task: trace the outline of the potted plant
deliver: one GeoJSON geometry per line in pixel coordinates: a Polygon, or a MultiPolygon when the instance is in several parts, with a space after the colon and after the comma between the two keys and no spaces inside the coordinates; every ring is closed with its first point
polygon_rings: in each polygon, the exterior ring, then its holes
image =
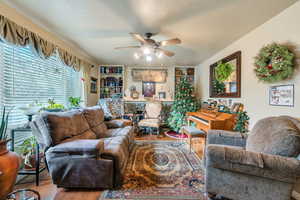
{"type": "Polygon", "coordinates": [[[24,169],[26,169],[30,170],[35,168],[37,166],[35,166],[36,146],[36,138],[33,136],[31,136],[23,141],[23,142],[20,146],[20,152],[22,156],[24,165],[24,169]]]}
{"type": "Polygon", "coordinates": [[[54,100],[55,99],[49,99],[48,102],[49,105],[43,109],[47,110],[45,111],[54,112],[59,112],[64,110],[65,109],[64,105],[56,103],[54,100]]]}
{"type": "Polygon", "coordinates": [[[80,103],[82,102],[81,97],[69,97],[69,100],[68,98],[71,108],[80,108],[80,103]]]}
{"type": "Polygon", "coordinates": [[[12,152],[7,149],[7,145],[8,141],[7,132],[9,113],[9,111],[7,114],[6,107],[4,107],[2,111],[2,116],[0,120],[0,173],[0,199],[5,199],[5,197],[12,191],[16,180],[17,174],[19,167],[19,157],[16,153],[12,152]]]}
{"type": "Polygon", "coordinates": [[[241,111],[237,113],[237,119],[236,124],[234,128],[234,131],[237,131],[241,133],[247,133],[249,131],[248,128],[249,121],[250,117],[248,115],[246,111],[241,111]]]}

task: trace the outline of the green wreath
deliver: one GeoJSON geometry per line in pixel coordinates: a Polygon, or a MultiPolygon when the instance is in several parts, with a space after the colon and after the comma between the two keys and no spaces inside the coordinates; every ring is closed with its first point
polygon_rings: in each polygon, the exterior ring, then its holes
{"type": "Polygon", "coordinates": [[[228,63],[225,63],[219,62],[215,70],[215,76],[216,80],[220,82],[225,82],[223,81],[227,80],[234,70],[233,69],[233,68],[232,64],[228,63]]]}
{"type": "Polygon", "coordinates": [[[273,83],[275,82],[284,80],[291,77],[293,75],[294,69],[294,54],[285,46],[274,43],[266,46],[261,49],[259,53],[255,58],[255,70],[254,70],[259,80],[266,82],[273,83]]]}

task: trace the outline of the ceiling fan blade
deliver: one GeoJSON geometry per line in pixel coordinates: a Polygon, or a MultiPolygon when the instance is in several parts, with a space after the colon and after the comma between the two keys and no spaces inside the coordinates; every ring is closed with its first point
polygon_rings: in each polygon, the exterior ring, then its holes
{"type": "Polygon", "coordinates": [[[174,38],[172,39],[166,40],[159,42],[160,44],[160,46],[164,46],[173,45],[180,44],[181,42],[182,41],[178,38],[174,38]]]}
{"type": "Polygon", "coordinates": [[[140,46],[127,46],[125,47],[119,47],[113,48],[117,50],[120,49],[133,48],[140,48],[140,46]]]}
{"type": "Polygon", "coordinates": [[[143,36],[137,33],[130,33],[130,34],[133,38],[137,40],[143,44],[147,44],[148,43],[144,38],[143,36]]]}
{"type": "Polygon", "coordinates": [[[165,55],[171,57],[175,55],[176,54],[170,51],[159,48],[156,48],[160,51],[165,55]]]}

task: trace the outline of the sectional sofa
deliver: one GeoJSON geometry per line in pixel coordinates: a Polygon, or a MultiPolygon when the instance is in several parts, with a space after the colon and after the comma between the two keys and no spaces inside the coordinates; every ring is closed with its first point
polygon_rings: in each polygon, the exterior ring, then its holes
{"type": "Polygon", "coordinates": [[[134,136],[133,127],[129,126],[124,127],[121,123],[107,122],[104,121],[104,113],[100,107],[96,106],[83,109],[64,112],[45,112],[38,116],[32,123],[32,129],[40,145],[44,146],[46,164],[54,184],[59,187],[68,188],[83,188],[87,189],[106,188],[112,188],[122,185],[122,173],[128,159],[131,147],[134,142],[134,136]]]}

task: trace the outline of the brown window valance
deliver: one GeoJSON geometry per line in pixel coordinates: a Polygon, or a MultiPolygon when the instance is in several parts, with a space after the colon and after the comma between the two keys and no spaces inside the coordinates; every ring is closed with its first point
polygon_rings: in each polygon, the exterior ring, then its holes
{"type": "Polygon", "coordinates": [[[74,68],[74,70],[79,71],[82,66],[86,66],[90,67],[93,66],[84,61],[55,45],[42,38],[38,35],[30,31],[1,15],[0,16],[0,38],[6,42],[21,46],[30,46],[35,54],[41,58],[46,59],[57,52],[60,58],[65,65],[69,66],[74,68]]]}

